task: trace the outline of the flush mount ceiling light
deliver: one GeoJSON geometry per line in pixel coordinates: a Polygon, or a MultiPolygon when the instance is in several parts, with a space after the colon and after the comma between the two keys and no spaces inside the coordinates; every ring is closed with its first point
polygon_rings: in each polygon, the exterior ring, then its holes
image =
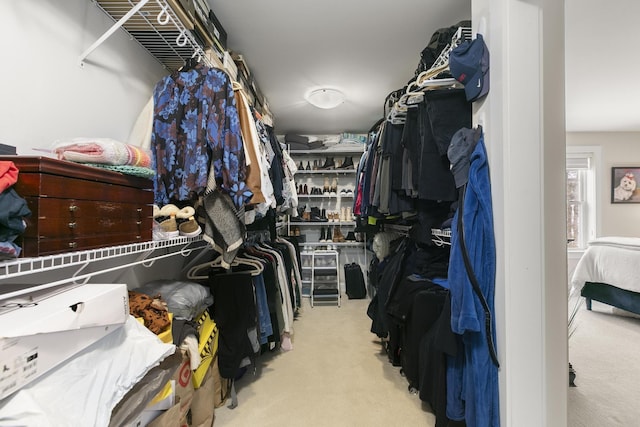
{"type": "Polygon", "coordinates": [[[314,90],[307,94],[306,99],[309,103],[316,107],[324,109],[330,109],[335,108],[344,102],[345,98],[344,94],[340,91],[335,89],[324,88],[314,90]]]}

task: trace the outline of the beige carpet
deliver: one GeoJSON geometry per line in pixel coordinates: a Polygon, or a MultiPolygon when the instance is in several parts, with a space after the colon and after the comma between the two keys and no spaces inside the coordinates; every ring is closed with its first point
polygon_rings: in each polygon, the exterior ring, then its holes
{"type": "Polygon", "coordinates": [[[577,374],[576,383],[577,387],[568,389],[569,427],[583,427],[640,426],[640,406],[637,401],[640,396],[640,369],[637,365],[640,361],[640,319],[612,314],[611,308],[602,304],[593,302],[593,311],[581,310],[577,318],[576,330],[569,342],[569,358],[577,374]]]}
{"type": "Polygon", "coordinates": [[[397,367],[392,367],[382,349],[379,339],[369,332],[371,323],[365,312],[370,300],[350,300],[343,298],[342,307],[327,305],[310,307],[306,298],[301,315],[295,323],[294,351],[264,355],[259,358],[257,376],[248,373],[237,382],[239,406],[232,410],[225,407],[216,409],[215,426],[279,426],[331,427],[412,426],[435,426],[435,418],[428,405],[422,403],[417,395],[409,393],[406,381],[397,367]]]}
{"type": "MultiPolygon", "coordinates": [[[[311,308],[306,299],[303,312],[295,324],[294,351],[264,355],[259,358],[257,375],[247,374],[237,382],[239,406],[232,410],[225,407],[216,409],[215,426],[279,426],[331,427],[390,426],[434,426],[435,419],[429,407],[407,391],[407,383],[397,368],[389,363],[377,338],[369,332],[371,322],[365,313],[369,300],[343,300],[342,307],[326,305],[311,308]]],[[[576,330],[569,342],[570,360],[577,373],[576,387],[568,389],[568,427],[585,427],[640,426],[640,406],[637,402],[640,392],[640,319],[612,314],[610,307],[594,302],[593,311],[580,310],[576,322],[576,330]]]]}

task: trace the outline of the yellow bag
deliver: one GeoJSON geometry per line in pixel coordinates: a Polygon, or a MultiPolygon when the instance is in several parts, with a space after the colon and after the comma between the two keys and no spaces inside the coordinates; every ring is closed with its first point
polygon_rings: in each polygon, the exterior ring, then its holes
{"type": "Polygon", "coordinates": [[[193,385],[195,389],[199,388],[203,381],[214,356],[217,354],[218,344],[218,329],[216,324],[210,317],[208,311],[205,310],[201,316],[196,321],[198,325],[199,341],[199,352],[202,359],[200,364],[193,373],[193,385]]]}

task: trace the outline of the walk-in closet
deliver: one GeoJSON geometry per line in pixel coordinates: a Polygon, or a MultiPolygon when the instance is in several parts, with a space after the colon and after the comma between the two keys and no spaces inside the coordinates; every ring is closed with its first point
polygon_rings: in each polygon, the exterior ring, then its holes
{"type": "Polygon", "coordinates": [[[550,115],[562,109],[562,88],[545,66],[565,53],[551,42],[563,32],[562,3],[478,0],[373,2],[270,2],[197,0],[11,0],[0,3],[0,37],[6,62],[1,72],[0,132],[0,426],[388,426],[476,427],[566,425],[566,336],[554,325],[565,324],[566,296],[549,278],[563,275],[562,219],[540,218],[540,211],[563,197],[550,178],[565,166],[551,140],[565,131],[550,115]],[[513,191],[516,178],[525,190],[513,191]]]}

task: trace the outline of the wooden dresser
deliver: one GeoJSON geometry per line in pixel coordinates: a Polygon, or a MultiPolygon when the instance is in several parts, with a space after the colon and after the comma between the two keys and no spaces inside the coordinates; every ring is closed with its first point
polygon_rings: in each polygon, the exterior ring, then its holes
{"type": "Polygon", "coordinates": [[[27,226],[25,233],[16,243],[22,246],[22,256],[31,257],[152,240],[153,202],[153,184],[151,180],[95,167],[44,157],[10,156],[0,156],[0,160],[13,161],[19,170],[18,180],[14,187],[15,191],[26,200],[32,215],[25,219],[27,226]]]}

